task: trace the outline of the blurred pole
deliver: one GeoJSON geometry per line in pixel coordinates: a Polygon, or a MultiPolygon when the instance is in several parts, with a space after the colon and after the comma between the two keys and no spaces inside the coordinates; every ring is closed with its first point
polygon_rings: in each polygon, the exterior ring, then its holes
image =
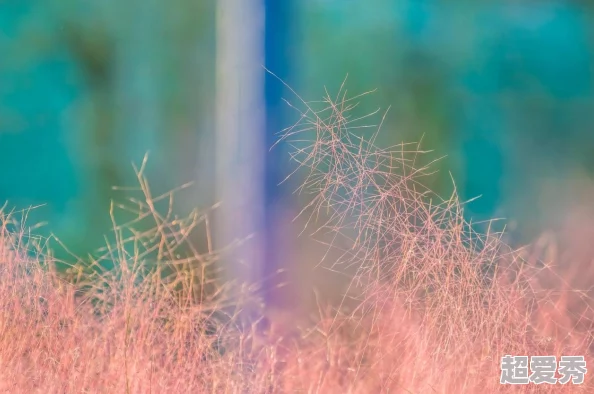
{"type": "Polygon", "coordinates": [[[220,246],[224,246],[234,239],[239,239],[254,234],[253,238],[236,249],[233,255],[228,256],[234,264],[230,266],[235,278],[262,286],[262,295],[266,304],[278,306],[283,301],[281,293],[276,291],[285,279],[279,271],[286,267],[291,256],[284,226],[290,211],[286,209],[286,189],[279,185],[284,177],[283,166],[285,152],[282,145],[270,150],[277,140],[279,132],[287,126],[287,107],[282,99],[283,83],[276,77],[265,72],[264,66],[286,82],[289,75],[289,29],[291,18],[289,1],[262,0],[219,0],[217,14],[217,197],[222,203],[218,225],[220,246]]]}
{"type": "Polygon", "coordinates": [[[290,73],[293,24],[296,14],[293,0],[265,0],[265,67],[277,76],[265,73],[266,125],[266,142],[267,153],[265,157],[264,232],[266,243],[263,272],[266,283],[263,294],[267,307],[288,307],[288,301],[295,296],[291,286],[279,287],[282,283],[287,283],[287,270],[292,270],[292,254],[289,230],[286,224],[293,218],[289,199],[291,195],[287,185],[281,183],[286,176],[286,168],[282,165],[287,162],[288,154],[283,144],[278,144],[271,151],[270,149],[278,140],[279,132],[290,125],[287,116],[288,107],[283,100],[284,82],[290,83],[291,73],[290,73]]]}
{"type": "MultiPolygon", "coordinates": [[[[216,234],[218,247],[226,247],[232,242],[242,240],[251,235],[256,235],[261,227],[264,203],[263,192],[263,168],[266,152],[264,130],[265,126],[264,99],[264,18],[263,0],[218,0],[216,14],[217,34],[216,56],[216,197],[222,204],[217,213],[216,234]]],[[[262,247],[260,237],[255,237],[234,247],[232,252],[224,257],[231,278],[251,283],[260,281],[261,275],[262,247]]]]}

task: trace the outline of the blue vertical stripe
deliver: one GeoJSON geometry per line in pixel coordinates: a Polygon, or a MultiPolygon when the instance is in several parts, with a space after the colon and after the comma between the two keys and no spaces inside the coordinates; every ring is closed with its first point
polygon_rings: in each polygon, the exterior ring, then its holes
{"type": "Polygon", "coordinates": [[[295,13],[292,7],[292,0],[265,0],[265,67],[278,77],[265,73],[266,130],[266,149],[264,183],[265,192],[264,197],[264,235],[265,249],[263,267],[263,272],[265,281],[264,296],[267,305],[280,303],[273,288],[284,278],[277,272],[283,268],[283,264],[288,264],[289,255],[281,249],[281,237],[283,231],[279,231],[281,216],[287,206],[287,186],[280,184],[284,177],[284,163],[286,159],[282,144],[276,145],[274,149],[269,150],[277,141],[281,130],[288,126],[287,107],[283,100],[284,85],[280,80],[290,83],[291,76],[290,72],[291,54],[291,34],[295,13]]]}

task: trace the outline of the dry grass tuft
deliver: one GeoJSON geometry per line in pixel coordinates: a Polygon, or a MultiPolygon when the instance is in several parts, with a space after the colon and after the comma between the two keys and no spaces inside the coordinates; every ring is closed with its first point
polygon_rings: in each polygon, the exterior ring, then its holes
{"type": "Polygon", "coordinates": [[[114,224],[114,237],[90,266],[74,265],[65,276],[56,272],[50,251],[27,231],[13,213],[3,212],[0,222],[0,391],[14,393],[209,393],[389,393],[465,393],[591,391],[593,382],[588,373],[584,386],[500,386],[500,360],[503,355],[584,355],[591,364],[589,294],[558,284],[565,273],[537,254],[507,247],[498,233],[477,234],[463,218],[462,206],[456,194],[444,201],[422,186],[422,177],[429,174],[429,166],[418,166],[419,145],[404,144],[384,150],[374,146],[379,127],[362,127],[362,119],[349,116],[358,97],[348,98],[343,87],[336,97],[313,103],[302,102],[301,121],[281,136],[295,147],[293,159],[308,172],[300,191],[311,195],[302,215],[308,215],[307,227],[334,240],[327,247],[341,251],[341,258],[325,266],[334,270],[357,269],[343,303],[333,307],[321,300],[314,320],[297,329],[288,318],[267,317],[269,330],[261,330],[257,321],[243,326],[238,313],[249,304],[259,306],[248,292],[245,301],[231,300],[229,289],[240,284],[217,283],[219,253],[211,247],[207,213],[194,212],[184,219],[172,214],[172,193],[153,197],[144,177],[144,166],[137,171],[143,198],[125,206],[136,218],[123,225],[114,224]],[[197,231],[205,235],[206,250],[197,250],[189,240],[197,231]],[[164,204],[166,214],[160,214],[159,204],[164,204]]]}

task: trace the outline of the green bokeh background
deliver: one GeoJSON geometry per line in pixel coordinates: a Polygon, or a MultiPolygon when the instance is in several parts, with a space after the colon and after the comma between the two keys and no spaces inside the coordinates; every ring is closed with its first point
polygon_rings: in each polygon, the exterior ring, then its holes
{"type": "MultiPolygon", "coordinates": [[[[594,169],[594,66],[594,9],[587,2],[559,1],[302,0],[296,3],[292,69],[294,87],[305,99],[319,99],[325,86],[334,93],[348,74],[348,91],[354,94],[378,88],[358,109],[362,113],[392,106],[378,144],[384,146],[423,139],[423,148],[435,151],[428,160],[446,155],[437,166],[441,171],[427,182],[442,195],[452,192],[451,172],[463,199],[484,196],[468,206],[467,215],[479,220],[501,215],[517,223],[518,240],[531,239],[555,220],[556,204],[563,205],[571,191],[543,202],[541,185],[573,177],[588,183],[594,169]]],[[[148,177],[154,189],[164,191],[194,179],[199,187],[181,199],[181,207],[207,206],[213,203],[214,161],[215,0],[100,0],[0,0],[0,169],[0,199],[17,208],[46,204],[30,213],[31,222],[49,222],[40,232],[53,232],[76,253],[84,254],[104,244],[102,235],[112,227],[108,213],[110,200],[126,197],[110,187],[137,185],[131,163],[139,163],[147,150],[151,152],[148,177]]]]}

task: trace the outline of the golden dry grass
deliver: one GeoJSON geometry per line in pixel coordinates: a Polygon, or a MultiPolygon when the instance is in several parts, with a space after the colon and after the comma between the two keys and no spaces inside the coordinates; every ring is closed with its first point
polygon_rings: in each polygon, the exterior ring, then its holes
{"type": "Polygon", "coordinates": [[[570,286],[572,275],[589,284],[583,273],[563,270],[559,255],[542,256],[533,249],[511,250],[497,233],[477,234],[463,218],[462,205],[455,194],[444,201],[422,186],[422,177],[428,173],[428,166],[417,166],[418,146],[406,144],[383,150],[373,144],[380,127],[362,128],[362,119],[348,117],[356,102],[342,88],[337,97],[314,103],[301,102],[301,121],[281,136],[295,146],[293,159],[307,172],[301,191],[311,196],[301,215],[307,215],[307,228],[332,240],[327,248],[340,251],[340,258],[326,266],[338,271],[356,267],[348,293],[338,306],[320,299],[313,318],[298,325],[290,315],[267,315],[246,285],[245,299],[231,299],[239,283],[218,283],[217,259],[208,230],[208,213],[193,212],[186,219],[173,216],[170,203],[173,193],[152,197],[141,167],[137,172],[144,198],[126,207],[135,211],[136,219],[121,226],[114,223],[115,236],[89,268],[76,265],[65,275],[56,273],[50,251],[25,228],[21,219],[5,211],[0,219],[0,391],[10,393],[412,393],[591,392],[593,383],[588,372],[584,385],[500,386],[500,362],[502,355],[584,355],[590,364],[591,312],[588,294],[570,286]],[[249,307],[266,318],[245,325],[240,310],[249,307]],[[188,239],[202,227],[206,249],[198,251],[188,239]],[[114,263],[114,269],[100,269],[102,260],[114,263]],[[165,213],[158,213],[160,203],[165,203],[165,213]]]}

